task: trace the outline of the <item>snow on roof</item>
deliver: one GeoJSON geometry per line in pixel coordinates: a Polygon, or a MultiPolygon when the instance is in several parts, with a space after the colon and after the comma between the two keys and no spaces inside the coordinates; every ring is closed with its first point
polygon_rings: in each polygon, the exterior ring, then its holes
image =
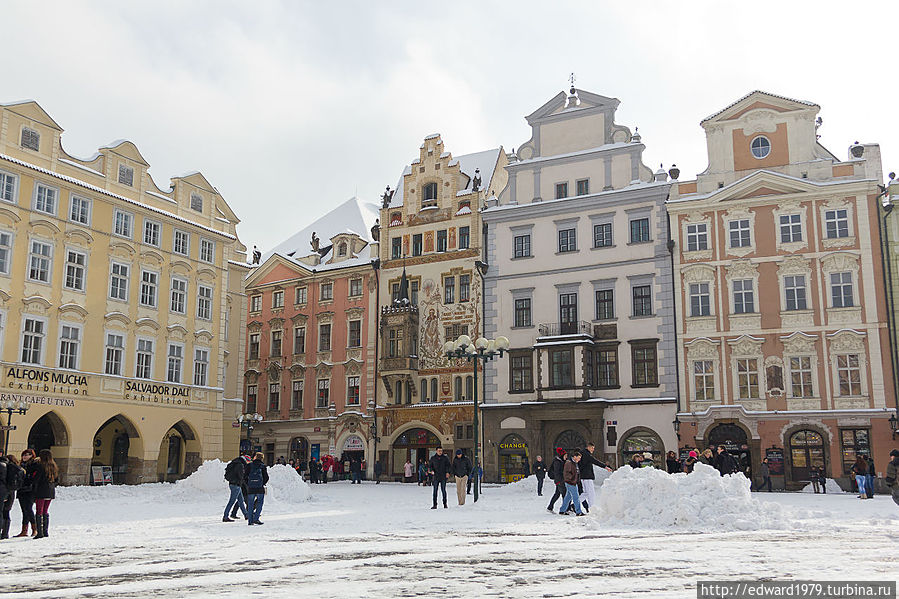
{"type": "Polygon", "coordinates": [[[92,169],[77,162],[61,158],[60,157],[59,162],[75,167],[90,173],[101,177],[105,177],[104,174],[94,169],[92,169]]]}
{"type": "MultiPolygon", "coordinates": [[[[379,208],[377,204],[364,202],[355,197],[353,197],[333,209],[276,246],[263,256],[263,261],[274,253],[278,253],[285,257],[292,253],[294,260],[312,253],[310,242],[314,231],[322,243],[322,247],[336,235],[343,233],[355,233],[368,243],[373,242],[370,231],[379,215],[379,208]]],[[[327,257],[322,257],[323,263],[327,257]]]]}
{"type": "Polygon", "coordinates": [[[0,106],[13,106],[31,103],[37,103],[37,101],[33,99],[26,99],[22,100],[8,102],[0,103],[0,106]]]}
{"type": "Polygon", "coordinates": [[[460,216],[469,214],[473,213],[469,205],[466,205],[462,207],[457,211],[456,216],[460,216]]]}
{"type": "MultiPolygon", "coordinates": [[[[472,192],[471,183],[475,175],[475,170],[480,168],[481,185],[480,189],[488,190],[499,158],[499,154],[503,149],[497,148],[455,157],[447,166],[451,166],[458,162],[460,171],[469,178],[467,186],[456,194],[463,195],[472,192]]],[[[399,207],[403,205],[403,180],[405,176],[412,173],[411,165],[404,168],[389,207],[399,207]]],[[[417,164],[417,160],[411,164],[417,164]]]]}
{"type": "Polygon", "coordinates": [[[117,139],[105,144],[100,146],[100,149],[112,149],[117,147],[123,144],[128,142],[130,140],[124,139],[117,139]]]}

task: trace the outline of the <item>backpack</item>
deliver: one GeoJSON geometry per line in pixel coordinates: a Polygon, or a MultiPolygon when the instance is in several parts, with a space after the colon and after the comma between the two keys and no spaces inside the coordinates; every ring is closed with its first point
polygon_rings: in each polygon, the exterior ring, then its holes
{"type": "Polygon", "coordinates": [[[236,461],[230,461],[227,466],[224,475],[224,479],[230,484],[237,484],[240,478],[238,473],[238,469],[244,465],[240,462],[236,461]]]}
{"type": "Polygon", "coordinates": [[[263,488],[264,486],[263,470],[264,466],[258,463],[253,463],[250,468],[247,483],[247,488],[263,488]]]}
{"type": "Polygon", "coordinates": [[[16,491],[22,488],[25,481],[25,471],[20,467],[11,463],[7,463],[7,477],[6,484],[8,491],[16,491]]]}

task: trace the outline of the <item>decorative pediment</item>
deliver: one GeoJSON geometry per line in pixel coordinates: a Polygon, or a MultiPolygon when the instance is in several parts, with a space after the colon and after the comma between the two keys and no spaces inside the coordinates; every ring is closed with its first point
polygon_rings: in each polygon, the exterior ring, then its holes
{"type": "Polygon", "coordinates": [[[186,276],[190,274],[191,270],[191,265],[187,262],[183,260],[173,260],[170,265],[170,268],[173,273],[180,274],[186,276]]]}
{"type": "Polygon", "coordinates": [[[216,273],[213,269],[206,267],[202,267],[197,270],[197,278],[206,281],[214,281],[216,277],[216,273]]]}
{"type": "Polygon", "coordinates": [[[306,314],[298,313],[291,317],[291,322],[295,325],[303,325],[307,323],[308,317],[306,314]]]}
{"type": "Polygon", "coordinates": [[[0,205],[0,223],[6,224],[12,226],[21,221],[19,215],[14,211],[0,205]]]}
{"type": "Polygon", "coordinates": [[[812,354],[816,353],[816,345],[818,338],[816,335],[811,335],[798,331],[789,335],[781,337],[785,354],[812,354]]]}
{"type": "Polygon", "coordinates": [[[150,263],[158,268],[163,264],[164,258],[161,253],[153,250],[145,250],[140,253],[140,257],[142,264],[146,265],[146,264],[150,263]]]}
{"type": "Polygon", "coordinates": [[[362,362],[354,359],[351,359],[345,362],[345,370],[347,375],[352,376],[361,375],[362,362]]]}
{"type": "MultiPolygon", "coordinates": [[[[617,99],[579,89],[575,90],[578,101],[576,107],[581,110],[592,109],[615,110],[621,102],[617,99]]],[[[560,91],[542,106],[525,118],[531,124],[560,113],[565,110],[568,105],[568,95],[565,91],[560,91]]]]}
{"type": "Polygon", "coordinates": [[[258,379],[258,378],[261,373],[257,370],[253,369],[250,369],[244,372],[244,378],[250,383],[255,383],[258,379]]]}
{"type": "Polygon", "coordinates": [[[37,315],[46,315],[51,305],[51,302],[40,296],[30,296],[22,300],[25,308],[25,312],[37,315]]]}
{"type": "Polygon", "coordinates": [[[700,337],[692,340],[685,344],[689,360],[718,360],[720,357],[719,347],[721,341],[714,341],[705,337],[700,337]]]}
{"type": "Polygon", "coordinates": [[[346,316],[351,319],[358,319],[363,317],[364,313],[364,309],[359,307],[352,307],[354,308],[349,308],[345,310],[346,316]]]}
{"type": "Polygon", "coordinates": [[[730,266],[726,270],[726,280],[734,280],[756,278],[758,277],[758,271],[756,266],[749,260],[733,260],[730,266]]]}
{"type": "Polygon", "coordinates": [[[865,333],[850,329],[844,329],[832,334],[828,335],[830,342],[831,351],[836,353],[849,352],[863,352],[865,348],[865,333]]]}
{"type": "Polygon", "coordinates": [[[735,339],[728,340],[728,344],[731,348],[732,354],[736,356],[745,356],[754,357],[761,356],[762,352],[761,347],[765,340],[761,338],[757,338],[747,335],[743,335],[735,339]]]}
{"type": "Polygon", "coordinates": [[[31,229],[36,233],[40,235],[54,236],[56,234],[60,232],[60,230],[58,226],[50,220],[38,217],[35,217],[30,220],[31,229]]]}
{"type": "Polygon", "coordinates": [[[137,326],[141,328],[150,329],[154,331],[159,331],[160,326],[157,320],[150,318],[145,317],[139,318],[136,322],[137,326]]]}
{"type": "Polygon", "coordinates": [[[5,291],[1,289],[0,290],[0,301],[4,305],[6,305],[11,298],[11,296],[5,291]]]}
{"type": "Polygon", "coordinates": [[[130,244],[115,240],[110,242],[109,247],[109,252],[111,256],[118,257],[130,260],[136,255],[136,251],[130,244]]]}
{"type": "Polygon", "coordinates": [[[268,324],[271,330],[278,330],[282,329],[285,321],[283,318],[276,318],[269,319],[268,324]]]}
{"type": "Polygon", "coordinates": [[[320,313],[316,314],[316,319],[319,324],[324,324],[332,322],[334,314],[334,312],[330,311],[320,312],[320,313]]]}
{"type": "Polygon", "coordinates": [[[189,332],[185,327],[177,324],[166,326],[168,338],[178,340],[185,340],[189,332]]]}
{"type": "Polygon", "coordinates": [[[110,312],[104,315],[104,319],[107,324],[117,324],[123,326],[130,326],[131,322],[130,318],[123,313],[119,312],[110,312]]]}
{"type": "Polygon", "coordinates": [[[209,330],[201,329],[194,332],[195,339],[199,341],[203,341],[207,343],[211,343],[214,338],[213,334],[209,330]]]}
{"type": "Polygon", "coordinates": [[[841,272],[850,271],[857,272],[859,268],[859,256],[846,252],[834,252],[821,258],[821,268],[824,273],[841,272]]]}
{"type": "Polygon", "coordinates": [[[247,328],[248,332],[259,332],[262,330],[263,324],[261,321],[254,320],[247,324],[247,328]]]}
{"type": "Polygon", "coordinates": [[[266,371],[267,376],[270,381],[279,379],[282,368],[280,362],[276,361],[271,361],[266,371]]]}
{"type": "Polygon", "coordinates": [[[814,192],[820,193],[820,186],[813,182],[766,170],[759,170],[718,190],[709,197],[710,201],[717,202],[725,202],[769,196],[776,196],[814,192]]]}
{"type": "Polygon", "coordinates": [[[707,264],[696,264],[681,269],[683,279],[686,284],[701,282],[705,282],[714,281],[715,277],[715,268],[707,264]]]}
{"type": "Polygon", "coordinates": [[[305,370],[305,364],[299,363],[294,363],[288,368],[294,378],[297,378],[304,374],[305,370]]]}
{"type": "Polygon", "coordinates": [[[782,276],[801,275],[809,273],[811,268],[809,260],[799,255],[795,255],[793,256],[789,256],[782,261],[778,267],[778,274],[782,276]]]}
{"type": "Polygon", "coordinates": [[[86,230],[79,228],[72,228],[66,232],[66,237],[67,243],[84,247],[88,247],[93,243],[94,239],[86,230]]]}
{"type": "Polygon", "coordinates": [[[812,102],[793,99],[758,90],[755,90],[746,95],[719,111],[705,118],[700,124],[704,127],[720,122],[734,120],[754,111],[760,111],[780,113],[811,110],[817,111],[821,108],[812,102]]]}
{"type": "Polygon", "coordinates": [[[83,307],[77,304],[72,303],[68,303],[59,307],[58,310],[59,316],[61,320],[74,320],[80,322],[84,322],[84,321],[88,315],[88,311],[83,307]]]}
{"type": "Polygon", "coordinates": [[[329,377],[332,369],[332,365],[324,362],[320,362],[315,366],[316,372],[316,376],[322,378],[329,377]]]}

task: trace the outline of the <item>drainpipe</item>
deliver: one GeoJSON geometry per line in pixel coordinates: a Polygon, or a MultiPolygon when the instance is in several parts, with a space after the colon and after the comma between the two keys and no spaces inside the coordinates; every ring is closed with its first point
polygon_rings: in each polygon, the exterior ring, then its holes
{"type": "Polygon", "coordinates": [[[894,307],[894,301],[892,281],[892,262],[889,256],[889,241],[888,220],[893,208],[892,202],[879,203],[880,198],[889,198],[889,187],[881,186],[882,191],[877,197],[879,205],[877,209],[883,208],[883,216],[878,221],[878,231],[880,238],[881,250],[882,275],[884,279],[884,285],[886,292],[888,327],[890,343],[891,364],[893,371],[892,381],[893,385],[896,417],[899,418],[899,377],[899,356],[897,356],[897,336],[894,307]]]}
{"type": "Polygon", "coordinates": [[[675,391],[676,399],[676,414],[680,413],[681,409],[680,394],[680,376],[678,352],[679,348],[678,342],[677,325],[678,327],[676,307],[678,290],[676,282],[676,277],[674,261],[674,252],[676,244],[671,234],[670,214],[666,212],[666,218],[668,233],[667,250],[668,248],[671,270],[672,296],[674,316],[674,353],[675,367],[676,387],[675,391]]]}
{"type": "Polygon", "coordinates": [[[378,442],[379,438],[377,424],[377,410],[378,408],[377,399],[379,383],[378,374],[379,355],[378,352],[379,348],[380,322],[379,286],[380,262],[380,258],[371,261],[376,284],[375,297],[375,350],[374,354],[375,358],[374,367],[374,396],[373,394],[374,406],[372,411],[373,425],[374,454],[372,457],[372,469],[378,460],[378,442]]]}

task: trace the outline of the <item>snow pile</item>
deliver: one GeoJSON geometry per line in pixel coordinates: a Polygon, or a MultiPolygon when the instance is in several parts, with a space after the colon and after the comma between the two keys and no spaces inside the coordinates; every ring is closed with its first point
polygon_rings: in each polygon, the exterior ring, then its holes
{"type": "Polygon", "coordinates": [[[224,479],[224,472],[227,464],[218,459],[204,461],[197,470],[186,478],[179,480],[175,483],[177,489],[187,496],[197,494],[214,494],[218,496],[228,493],[228,483],[224,479]]]}
{"type": "Polygon", "coordinates": [[[267,486],[268,492],[266,501],[273,500],[277,502],[292,503],[299,503],[310,499],[311,495],[311,488],[294,469],[286,465],[276,465],[268,468],[269,477],[269,482],[267,486]]]}
{"type": "Polygon", "coordinates": [[[703,531],[750,530],[786,527],[786,520],[781,505],[761,502],[752,498],[750,492],[750,482],[741,474],[721,477],[715,469],[703,464],[696,464],[692,474],[678,473],[672,475],[656,468],[643,468],[635,470],[628,466],[621,467],[604,481],[598,500],[599,508],[597,515],[599,520],[610,525],[620,525],[644,528],[670,528],[703,531]]]}
{"type": "MultiPolygon", "coordinates": [[[[825,489],[827,494],[839,494],[848,493],[844,491],[834,479],[827,479],[825,489]]],[[[811,482],[802,489],[802,493],[814,493],[814,487],[811,482]]]]}

